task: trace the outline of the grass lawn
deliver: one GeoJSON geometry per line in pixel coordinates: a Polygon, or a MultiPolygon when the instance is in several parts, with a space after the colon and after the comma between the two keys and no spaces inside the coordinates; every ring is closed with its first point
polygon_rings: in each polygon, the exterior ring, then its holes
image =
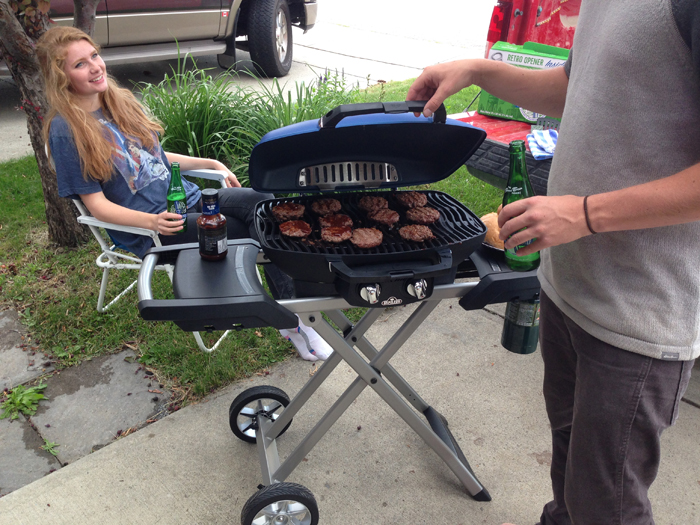
{"type": "MultiPolygon", "coordinates": [[[[154,323],[143,321],[138,314],[136,292],[132,291],[106,313],[100,314],[95,309],[101,274],[94,261],[99,251],[94,241],[78,249],[59,248],[48,242],[40,178],[34,156],[0,164],[0,207],[3,211],[0,217],[0,307],[15,307],[29,331],[28,345],[49,354],[58,369],[71,366],[91,357],[133,349],[141,363],[156,374],[160,382],[180,393],[173,403],[186,403],[240,378],[263,372],[269,366],[297,353],[273,328],[233,332],[214,354],[204,354],[198,350],[192,334],[183,332],[172,323],[154,323]]],[[[464,167],[447,179],[424,187],[449,193],[464,203],[478,215],[495,210],[502,197],[500,191],[468,175],[464,167]]],[[[403,100],[411,81],[377,85],[362,92],[363,101],[382,101],[403,100]]],[[[136,278],[136,273],[122,270],[110,276],[107,298],[136,278]]],[[[460,112],[474,99],[474,92],[466,90],[447,101],[448,113],[460,112]]],[[[169,281],[163,272],[156,272],[153,292],[161,298],[171,294],[169,281]]],[[[349,313],[356,320],[361,314],[360,308],[349,313]]]]}

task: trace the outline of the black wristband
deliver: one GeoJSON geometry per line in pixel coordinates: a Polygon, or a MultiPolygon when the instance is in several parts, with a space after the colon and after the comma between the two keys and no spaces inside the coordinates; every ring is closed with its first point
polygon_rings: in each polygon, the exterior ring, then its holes
{"type": "Polygon", "coordinates": [[[589,217],[588,212],[587,203],[588,195],[584,197],[583,204],[585,218],[587,226],[592,235],[598,233],[592,228],[589,217]]]}

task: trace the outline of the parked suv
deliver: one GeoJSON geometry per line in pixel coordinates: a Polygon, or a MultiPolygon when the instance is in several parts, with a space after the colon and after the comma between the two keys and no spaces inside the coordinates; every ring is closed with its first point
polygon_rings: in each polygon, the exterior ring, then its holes
{"type": "MultiPolygon", "coordinates": [[[[242,49],[249,52],[259,74],[269,77],[285,76],[291,68],[293,51],[292,24],[308,31],[315,25],[317,9],[316,0],[103,0],[98,4],[94,37],[101,46],[103,59],[109,64],[122,64],[175,58],[186,53],[196,56],[217,54],[221,67],[230,67],[235,63],[236,49],[242,49]]],[[[73,0],[51,0],[50,18],[60,25],[72,25],[74,6],[73,0]]]]}

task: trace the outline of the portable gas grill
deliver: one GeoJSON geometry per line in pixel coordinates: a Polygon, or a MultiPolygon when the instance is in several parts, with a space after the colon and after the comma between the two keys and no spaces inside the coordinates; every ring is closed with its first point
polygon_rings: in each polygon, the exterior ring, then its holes
{"type": "MultiPolygon", "coordinates": [[[[347,241],[337,244],[323,242],[309,205],[305,217],[314,230],[304,241],[283,237],[271,212],[274,206],[291,201],[308,205],[319,196],[305,195],[261,202],[256,210],[256,225],[260,240],[228,240],[229,254],[222,262],[202,261],[196,243],[151,249],[146,257],[138,278],[139,309],[144,320],[173,321],[185,331],[238,329],[271,326],[279,329],[297,327],[296,314],[335,350],[292,401],[279,387],[261,386],[245,390],[231,403],[229,422],[234,435],[257,446],[264,484],[243,506],[242,525],[282,523],[318,524],[318,504],[307,487],[285,481],[300,462],[368,385],[446,462],[474,499],[489,502],[490,494],[477,479],[442,415],[428,405],[388,362],[442,299],[458,299],[464,310],[480,309],[488,304],[533,298],[540,290],[535,272],[510,272],[501,253],[481,245],[486,227],[468,208],[444,193],[426,190],[428,205],[440,211],[440,219],[430,226],[436,239],[420,243],[405,240],[396,234],[397,227],[406,224],[404,213],[394,228],[380,227],[384,235],[381,246],[361,250],[347,241]],[[278,455],[276,441],[290,425],[293,418],[342,360],[358,374],[355,380],[283,462],[278,455]],[[380,351],[364,335],[387,307],[416,302],[421,303],[380,351]],[[264,292],[255,263],[274,263],[294,279],[296,298],[275,301],[264,292]],[[151,277],[156,265],[175,261],[173,285],[175,300],[154,300],[151,290],[151,277]],[[354,306],[370,307],[360,321],[353,325],[341,310],[354,306]],[[469,282],[454,283],[457,277],[479,277],[469,282]]],[[[332,192],[357,227],[373,226],[356,206],[362,195],[383,195],[395,211],[402,211],[394,199],[396,188],[433,182],[449,176],[475,151],[486,136],[482,130],[445,118],[444,106],[433,118],[415,117],[410,113],[423,111],[424,102],[342,105],[320,119],[282,128],[266,135],[253,151],[250,164],[250,180],[256,190],[290,194],[332,192]]]]}

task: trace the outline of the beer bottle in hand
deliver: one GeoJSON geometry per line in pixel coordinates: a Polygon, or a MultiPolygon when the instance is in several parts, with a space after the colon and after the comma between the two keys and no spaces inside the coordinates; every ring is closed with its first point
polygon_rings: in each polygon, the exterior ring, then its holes
{"type": "MultiPolygon", "coordinates": [[[[517,140],[511,142],[509,146],[510,162],[509,176],[503,199],[503,207],[518,200],[527,198],[535,195],[528,176],[525,158],[525,144],[523,140],[517,140]]],[[[506,262],[509,268],[515,271],[528,271],[538,268],[540,261],[540,256],[539,251],[529,255],[518,255],[518,250],[532,243],[534,239],[513,248],[505,250],[505,256],[506,262]]]]}
{"type": "Polygon", "coordinates": [[[187,231],[187,201],[180,173],[180,167],[178,162],[173,162],[171,168],[171,176],[166,198],[167,202],[167,211],[181,215],[183,220],[185,221],[182,228],[175,233],[183,233],[187,231]]]}
{"type": "Polygon", "coordinates": [[[228,248],[227,243],[227,234],[226,217],[220,213],[218,198],[218,190],[214,189],[206,189],[202,191],[202,214],[197,219],[200,255],[204,260],[217,261],[226,257],[228,248]]]}

